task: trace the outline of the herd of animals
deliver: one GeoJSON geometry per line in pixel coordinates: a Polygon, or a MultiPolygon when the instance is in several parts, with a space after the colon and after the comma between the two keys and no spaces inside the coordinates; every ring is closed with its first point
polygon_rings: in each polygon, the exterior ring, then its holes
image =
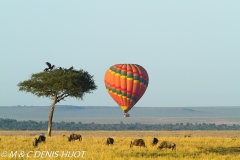
{"type": "MultiPolygon", "coordinates": [[[[164,141],[156,148],[162,150],[163,148],[168,149],[176,150],[176,144],[172,142],[166,141],[164,141]]],[[[130,142],[130,148],[132,148],[134,146],[139,146],[140,148],[143,147],[147,148],[143,139],[135,139],[130,142]]],[[[41,142],[46,143],[46,137],[44,135],[40,135],[39,137],[34,139],[33,144],[34,147],[37,147],[39,142],[40,144],[41,142]]],[[[68,140],[69,142],[77,140],[82,141],[82,136],[80,134],[76,134],[72,133],[68,138],[68,140]]],[[[113,145],[114,143],[114,139],[110,137],[108,139],[107,137],[106,145],[113,145]]],[[[158,144],[158,140],[155,136],[152,141],[152,146],[154,146],[158,144]]]]}

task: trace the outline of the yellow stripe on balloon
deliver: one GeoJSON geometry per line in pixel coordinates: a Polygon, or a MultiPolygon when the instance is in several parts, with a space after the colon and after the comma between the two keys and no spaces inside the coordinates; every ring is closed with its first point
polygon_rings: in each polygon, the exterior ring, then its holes
{"type": "Polygon", "coordinates": [[[127,110],[128,108],[128,106],[119,106],[123,109],[121,110],[127,110]]]}
{"type": "Polygon", "coordinates": [[[131,98],[127,98],[127,101],[128,99],[131,103],[133,100],[131,98]]]}
{"type": "Polygon", "coordinates": [[[115,72],[113,71],[108,71],[112,74],[115,74],[115,72]]]}

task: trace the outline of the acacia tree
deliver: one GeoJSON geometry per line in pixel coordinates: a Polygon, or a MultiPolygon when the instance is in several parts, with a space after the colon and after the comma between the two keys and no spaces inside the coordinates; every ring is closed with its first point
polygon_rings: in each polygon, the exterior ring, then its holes
{"type": "Polygon", "coordinates": [[[96,87],[93,77],[88,72],[81,69],[80,70],[70,69],[72,70],[62,69],[54,69],[50,71],[39,72],[41,73],[32,74],[30,79],[19,83],[18,85],[19,89],[19,91],[22,91],[29,92],[39,97],[47,97],[53,100],[50,111],[48,119],[48,136],[51,136],[52,124],[52,120],[55,107],[55,105],[59,102],[63,100],[67,97],[73,97],[82,100],[85,93],[92,93],[93,90],[97,89],[97,85],[96,87]]]}

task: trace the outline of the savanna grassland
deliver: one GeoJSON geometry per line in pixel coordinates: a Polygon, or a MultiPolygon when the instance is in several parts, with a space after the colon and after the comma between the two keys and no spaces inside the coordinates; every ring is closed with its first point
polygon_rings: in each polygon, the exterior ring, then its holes
{"type": "Polygon", "coordinates": [[[47,137],[46,143],[40,143],[37,148],[32,147],[32,143],[34,138],[38,137],[39,134],[46,133],[46,131],[0,131],[0,159],[6,160],[13,159],[49,159],[69,160],[73,159],[96,160],[153,160],[157,159],[166,160],[172,159],[183,160],[210,160],[214,159],[219,160],[240,160],[240,131],[74,131],[74,133],[81,134],[83,138],[81,142],[77,141],[72,142],[68,142],[67,138],[73,131],[52,131],[52,137],[47,137]],[[157,150],[157,147],[163,140],[174,142],[177,146],[176,151],[166,150],[157,150]],[[143,138],[148,148],[140,148],[136,146],[130,149],[130,141],[136,138],[143,138]],[[109,136],[115,139],[114,145],[106,146],[106,140],[109,136]],[[157,146],[152,146],[151,144],[153,137],[157,137],[159,141],[157,146]]]}

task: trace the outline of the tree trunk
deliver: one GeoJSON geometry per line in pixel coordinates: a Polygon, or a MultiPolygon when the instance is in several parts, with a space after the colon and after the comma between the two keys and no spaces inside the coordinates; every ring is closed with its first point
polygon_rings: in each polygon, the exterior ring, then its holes
{"type": "Polygon", "coordinates": [[[52,124],[52,120],[55,107],[55,106],[57,102],[57,96],[55,94],[54,98],[54,101],[53,101],[49,115],[48,122],[48,136],[52,137],[51,136],[52,124]]]}

